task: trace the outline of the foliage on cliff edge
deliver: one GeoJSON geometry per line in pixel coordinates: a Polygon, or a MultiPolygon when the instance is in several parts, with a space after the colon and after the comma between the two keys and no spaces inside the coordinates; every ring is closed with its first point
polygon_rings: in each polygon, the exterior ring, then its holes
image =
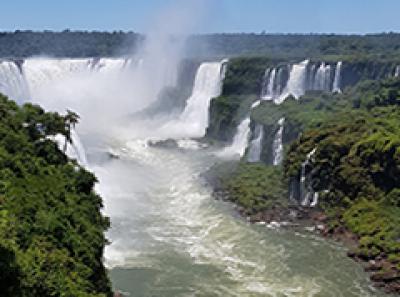
{"type": "Polygon", "coordinates": [[[29,104],[20,107],[0,94],[0,291],[2,296],[69,296],[73,297],[86,296],[98,297],[111,295],[110,285],[102,260],[103,251],[106,241],[103,234],[109,225],[108,219],[101,215],[102,199],[92,190],[96,181],[95,176],[81,167],[74,161],[70,161],[51,138],[60,133],[69,139],[70,125],[68,116],[44,112],[40,107],[29,104]]]}

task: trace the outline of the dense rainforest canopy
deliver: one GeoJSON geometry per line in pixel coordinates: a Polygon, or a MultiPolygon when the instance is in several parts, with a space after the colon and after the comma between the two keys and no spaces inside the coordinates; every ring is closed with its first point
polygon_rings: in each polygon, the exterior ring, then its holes
{"type": "MultiPolygon", "coordinates": [[[[262,34],[237,33],[233,34],[223,34],[193,35],[188,38],[187,54],[191,56],[209,57],[228,56],[250,56],[265,55],[284,58],[315,57],[330,55],[354,55],[377,56],[381,58],[389,57],[400,57],[400,34],[394,33],[388,33],[365,35],[304,34],[262,34]]],[[[132,54],[145,37],[137,33],[117,31],[111,32],[66,31],[58,32],[47,31],[39,32],[18,30],[14,32],[0,32],[0,58],[21,58],[38,55],[44,55],[58,57],[92,57],[126,55],[132,54]]]]}
{"type": "Polygon", "coordinates": [[[54,136],[60,134],[69,139],[71,126],[75,124],[77,119],[76,115],[70,111],[66,116],[55,113],[44,112],[38,105],[26,104],[20,107],[0,94],[0,288],[1,296],[68,296],[72,297],[83,296],[111,296],[110,284],[102,260],[103,251],[106,241],[103,234],[110,222],[101,214],[102,200],[93,190],[96,180],[95,176],[68,158],[53,140],[54,136]]]}

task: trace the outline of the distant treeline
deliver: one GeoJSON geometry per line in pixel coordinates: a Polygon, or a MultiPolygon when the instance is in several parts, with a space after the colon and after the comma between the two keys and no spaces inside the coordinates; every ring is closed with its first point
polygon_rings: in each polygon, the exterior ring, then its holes
{"type": "MultiPolygon", "coordinates": [[[[236,33],[229,34],[192,35],[188,40],[187,52],[190,56],[205,57],[228,56],[248,56],[267,55],[291,58],[306,57],[314,57],[332,55],[373,55],[382,58],[400,56],[400,33],[388,33],[364,35],[302,34],[258,34],[236,33]]],[[[6,32],[0,33],[0,58],[20,58],[38,55],[46,55],[58,57],[90,57],[127,55],[133,53],[140,43],[144,40],[144,36],[137,33],[119,31],[105,32],[70,31],[66,30],[61,32],[46,31],[42,32],[24,31],[6,32]]]]}
{"type": "Polygon", "coordinates": [[[67,30],[60,32],[45,31],[43,32],[24,31],[6,32],[0,32],[0,58],[22,58],[41,55],[60,57],[92,57],[115,56],[126,55],[134,51],[136,47],[142,38],[139,34],[132,32],[124,32],[120,31],[110,32],[100,32],[72,31],[67,30]]]}
{"type": "Polygon", "coordinates": [[[382,58],[391,58],[400,56],[400,33],[381,33],[383,34],[365,35],[353,35],[289,34],[219,34],[194,36],[191,39],[190,45],[195,53],[202,54],[198,49],[203,50],[205,45],[208,47],[206,53],[214,55],[239,56],[270,56],[282,58],[290,58],[309,57],[316,58],[320,57],[344,55],[352,56],[359,55],[366,56],[373,55],[382,58]]]}

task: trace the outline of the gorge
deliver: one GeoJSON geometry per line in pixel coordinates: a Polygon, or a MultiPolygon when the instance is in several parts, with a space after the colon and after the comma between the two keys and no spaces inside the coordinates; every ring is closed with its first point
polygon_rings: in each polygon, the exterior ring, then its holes
{"type": "MultiPolygon", "coordinates": [[[[111,227],[107,234],[111,244],[106,247],[105,260],[114,287],[128,296],[189,296],[201,291],[200,296],[388,296],[379,290],[373,289],[364,270],[345,256],[345,250],[342,246],[305,231],[288,230],[261,222],[253,225],[238,217],[232,205],[214,199],[212,188],[205,181],[203,175],[216,164],[239,159],[258,170],[256,184],[268,179],[262,173],[264,164],[277,168],[284,166],[289,144],[296,140],[308,123],[300,125],[291,111],[301,110],[294,104],[317,104],[307,96],[340,96],[346,87],[350,88],[363,80],[396,76],[397,62],[381,63],[372,72],[368,71],[370,64],[341,61],[318,61],[308,60],[272,62],[268,59],[249,58],[247,67],[250,72],[254,71],[251,65],[257,65],[257,78],[248,84],[233,90],[231,80],[240,77],[240,73],[234,73],[238,58],[200,61],[193,74],[178,71],[179,62],[167,63],[158,68],[157,78],[153,79],[152,66],[145,58],[96,58],[74,59],[32,58],[16,61],[6,60],[0,61],[0,91],[21,104],[27,102],[39,103],[48,110],[64,111],[66,107],[79,113],[82,120],[73,133],[73,144],[66,152],[98,177],[97,192],[104,197],[104,213],[111,218],[111,227]],[[161,98],[162,89],[181,88],[182,77],[194,77],[189,85],[190,93],[179,108],[170,113],[160,110],[154,116],[136,116],[161,98]]],[[[302,156],[290,150],[290,157],[294,158],[292,172],[296,171],[295,164],[300,164],[300,176],[291,175],[291,184],[281,192],[282,200],[298,201],[300,205],[314,207],[318,205],[318,191],[311,187],[311,158],[320,152],[307,144],[302,156]]],[[[318,120],[317,114],[310,112],[311,116],[318,120]]]]}

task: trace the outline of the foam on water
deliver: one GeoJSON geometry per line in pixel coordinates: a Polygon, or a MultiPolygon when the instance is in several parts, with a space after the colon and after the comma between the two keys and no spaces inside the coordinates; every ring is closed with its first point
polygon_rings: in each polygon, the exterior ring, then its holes
{"type": "MultiPolygon", "coordinates": [[[[112,244],[106,249],[106,261],[113,269],[111,273],[130,275],[139,295],[191,296],[191,292],[198,292],[202,295],[221,296],[339,296],[374,296],[367,288],[362,270],[348,259],[336,247],[308,236],[298,238],[290,232],[279,230],[268,231],[262,226],[250,226],[245,222],[232,216],[230,208],[213,200],[210,189],[205,187],[199,174],[215,162],[214,152],[207,150],[193,150],[190,154],[171,148],[148,147],[142,139],[129,142],[119,154],[121,159],[111,161],[97,173],[101,181],[99,189],[106,200],[106,213],[110,215],[114,224],[109,234],[112,244]],[[143,287],[135,281],[134,275],[148,275],[150,287],[143,287]],[[353,285],[353,278],[357,279],[357,286],[353,285]]],[[[116,285],[123,290],[129,291],[129,285],[116,281],[116,285]]]]}

